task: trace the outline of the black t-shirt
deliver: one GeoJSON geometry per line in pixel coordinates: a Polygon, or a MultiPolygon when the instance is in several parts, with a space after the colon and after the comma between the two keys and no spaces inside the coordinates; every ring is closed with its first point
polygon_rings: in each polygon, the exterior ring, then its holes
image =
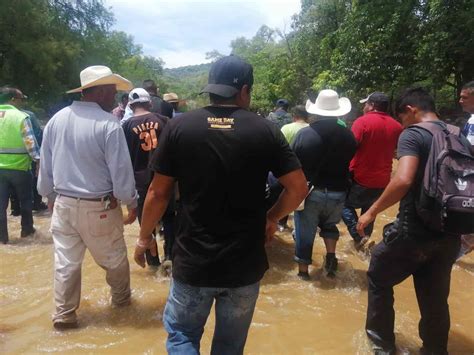
{"type": "Polygon", "coordinates": [[[150,162],[150,155],[158,146],[160,136],[169,118],[153,113],[143,115],[135,116],[128,120],[123,126],[124,131],[135,175],[137,190],[142,191],[146,191],[151,181],[151,173],[148,167],[150,162]]]}
{"type": "Polygon", "coordinates": [[[332,191],[343,191],[347,190],[349,181],[349,164],[356,151],[357,145],[356,141],[351,131],[347,129],[344,122],[338,119],[332,118],[324,118],[312,123],[309,127],[305,127],[298,132],[293,143],[292,147],[297,156],[300,160],[307,179],[317,188],[326,188],[332,191]]]}
{"type": "MultiPolygon", "coordinates": [[[[416,209],[415,202],[420,193],[426,164],[431,149],[432,139],[432,135],[422,127],[410,126],[403,131],[398,141],[397,158],[399,159],[405,156],[415,156],[419,158],[419,163],[416,174],[414,183],[407,194],[404,196],[400,202],[398,219],[400,220],[401,232],[405,235],[419,240],[440,237],[441,233],[435,233],[424,226],[423,222],[418,215],[416,209]]],[[[431,124],[437,124],[443,127],[447,127],[443,121],[435,121],[431,124]]]]}
{"type": "Polygon", "coordinates": [[[151,95],[151,99],[152,107],[150,110],[151,112],[165,116],[169,118],[173,118],[173,106],[169,103],[165,101],[160,97],[156,95],[151,95]]]}
{"type": "Polygon", "coordinates": [[[253,113],[237,107],[208,107],[184,113],[170,120],[164,132],[159,151],[153,156],[152,167],[155,172],[177,178],[180,194],[180,205],[178,209],[176,240],[173,251],[173,278],[191,285],[201,287],[238,287],[255,283],[261,279],[268,268],[268,263],[264,247],[266,215],[265,204],[265,190],[267,175],[270,170],[277,178],[301,167],[279,129],[270,122],[253,113]]]}

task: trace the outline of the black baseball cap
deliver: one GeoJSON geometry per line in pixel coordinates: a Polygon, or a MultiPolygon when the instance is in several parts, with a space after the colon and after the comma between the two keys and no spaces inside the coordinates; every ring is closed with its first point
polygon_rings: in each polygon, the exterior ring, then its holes
{"type": "Polygon", "coordinates": [[[370,94],[369,93],[368,97],[359,101],[360,103],[364,103],[368,101],[372,102],[373,103],[387,103],[389,102],[389,98],[388,97],[385,93],[381,92],[374,92],[370,94]]]}
{"type": "Polygon", "coordinates": [[[229,98],[237,94],[245,84],[251,87],[253,84],[253,69],[251,65],[239,57],[234,55],[230,55],[222,58],[213,63],[209,72],[208,85],[200,93],[211,93],[222,97],[229,98]]]}
{"type": "Polygon", "coordinates": [[[276,105],[280,107],[289,106],[289,104],[288,100],[281,98],[283,99],[279,99],[276,101],[276,105]]]}

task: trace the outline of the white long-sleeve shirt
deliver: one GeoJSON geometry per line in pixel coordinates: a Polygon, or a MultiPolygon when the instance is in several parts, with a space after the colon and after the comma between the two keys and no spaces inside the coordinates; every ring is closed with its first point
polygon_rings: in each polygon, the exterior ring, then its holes
{"type": "Polygon", "coordinates": [[[52,199],[58,194],[81,198],[97,198],[102,197],[112,192],[115,197],[130,207],[137,207],[137,196],[133,170],[127,145],[123,131],[117,119],[112,115],[102,110],[98,103],[74,101],[71,106],[64,108],[51,118],[44,130],[41,154],[40,174],[38,180],[38,192],[42,195],[52,199]]]}

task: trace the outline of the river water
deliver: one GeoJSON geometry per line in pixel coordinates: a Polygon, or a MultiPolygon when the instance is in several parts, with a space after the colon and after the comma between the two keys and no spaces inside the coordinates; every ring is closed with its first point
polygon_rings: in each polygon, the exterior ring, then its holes
{"type": "MultiPolygon", "coordinates": [[[[0,353],[33,353],[56,352],[64,354],[165,354],[166,333],[162,324],[162,314],[169,287],[169,279],[158,272],[138,267],[132,260],[134,242],[138,232],[137,222],[125,229],[130,261],[133,296],[132,305],[125,309],[112,309],[109,305],[109,289],[105,282],[105,272],[95,264],[87,252],[83,266],[82,295],[81,306],[78,313],[81,328],[60,333],[52,328],[51,317],[53,306],[53,245],[49,230],[50,217],[46,216],[34,216],[38,232],[33,239],[19,239],[19,217],[9,217],[10,244],[0,246],[0,353]]],[[[296,266],[292,260],[294,244],[290,233],[280,233],[268,248],[270,268],[263,280],[260,294],[245,350],[245,354],[369,354],[370,348],[363,331],[367,299],[367,284],[365,274],[368,267],[368,257],[353,250],[350,236],[341,224],[342,235],[338,245],[339,271],[335,280],[327,279],[321,272],[324,250],[322,240],[318,237],[313,256],[315,263],[310,271],[311,282],[300,281],[296,276],[296,266]]],[[[459,261],[453,269],[450,295],[451,325],[449,348],[451,354],[474,354],[474,252],[459,261]]],[[[412,280],[408,280],[395,288],[396,326],[397,345],[402,354],[418,354],[419,342],[417,326],[419,315],[412,280]]],[[[373,239],[378,240],[383,225],[394,218],[397,209],[393,208],[378,217],[373,239]]],[[[202,341],[202,353],[209,353],[215,319],[210,316],[202,341]]]]}

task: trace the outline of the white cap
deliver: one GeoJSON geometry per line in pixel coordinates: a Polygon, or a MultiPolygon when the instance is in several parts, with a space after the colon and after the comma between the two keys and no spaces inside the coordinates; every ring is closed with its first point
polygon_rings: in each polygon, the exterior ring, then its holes
{"type": "Polygon", "coordinates": [[[132,104],[140,102],[144,103],[145,102],[151,102],[151,98],[150,95],[145,89],[141,88],[134,88],[129,94],[129,99],[128,104],[132,104]]]}

